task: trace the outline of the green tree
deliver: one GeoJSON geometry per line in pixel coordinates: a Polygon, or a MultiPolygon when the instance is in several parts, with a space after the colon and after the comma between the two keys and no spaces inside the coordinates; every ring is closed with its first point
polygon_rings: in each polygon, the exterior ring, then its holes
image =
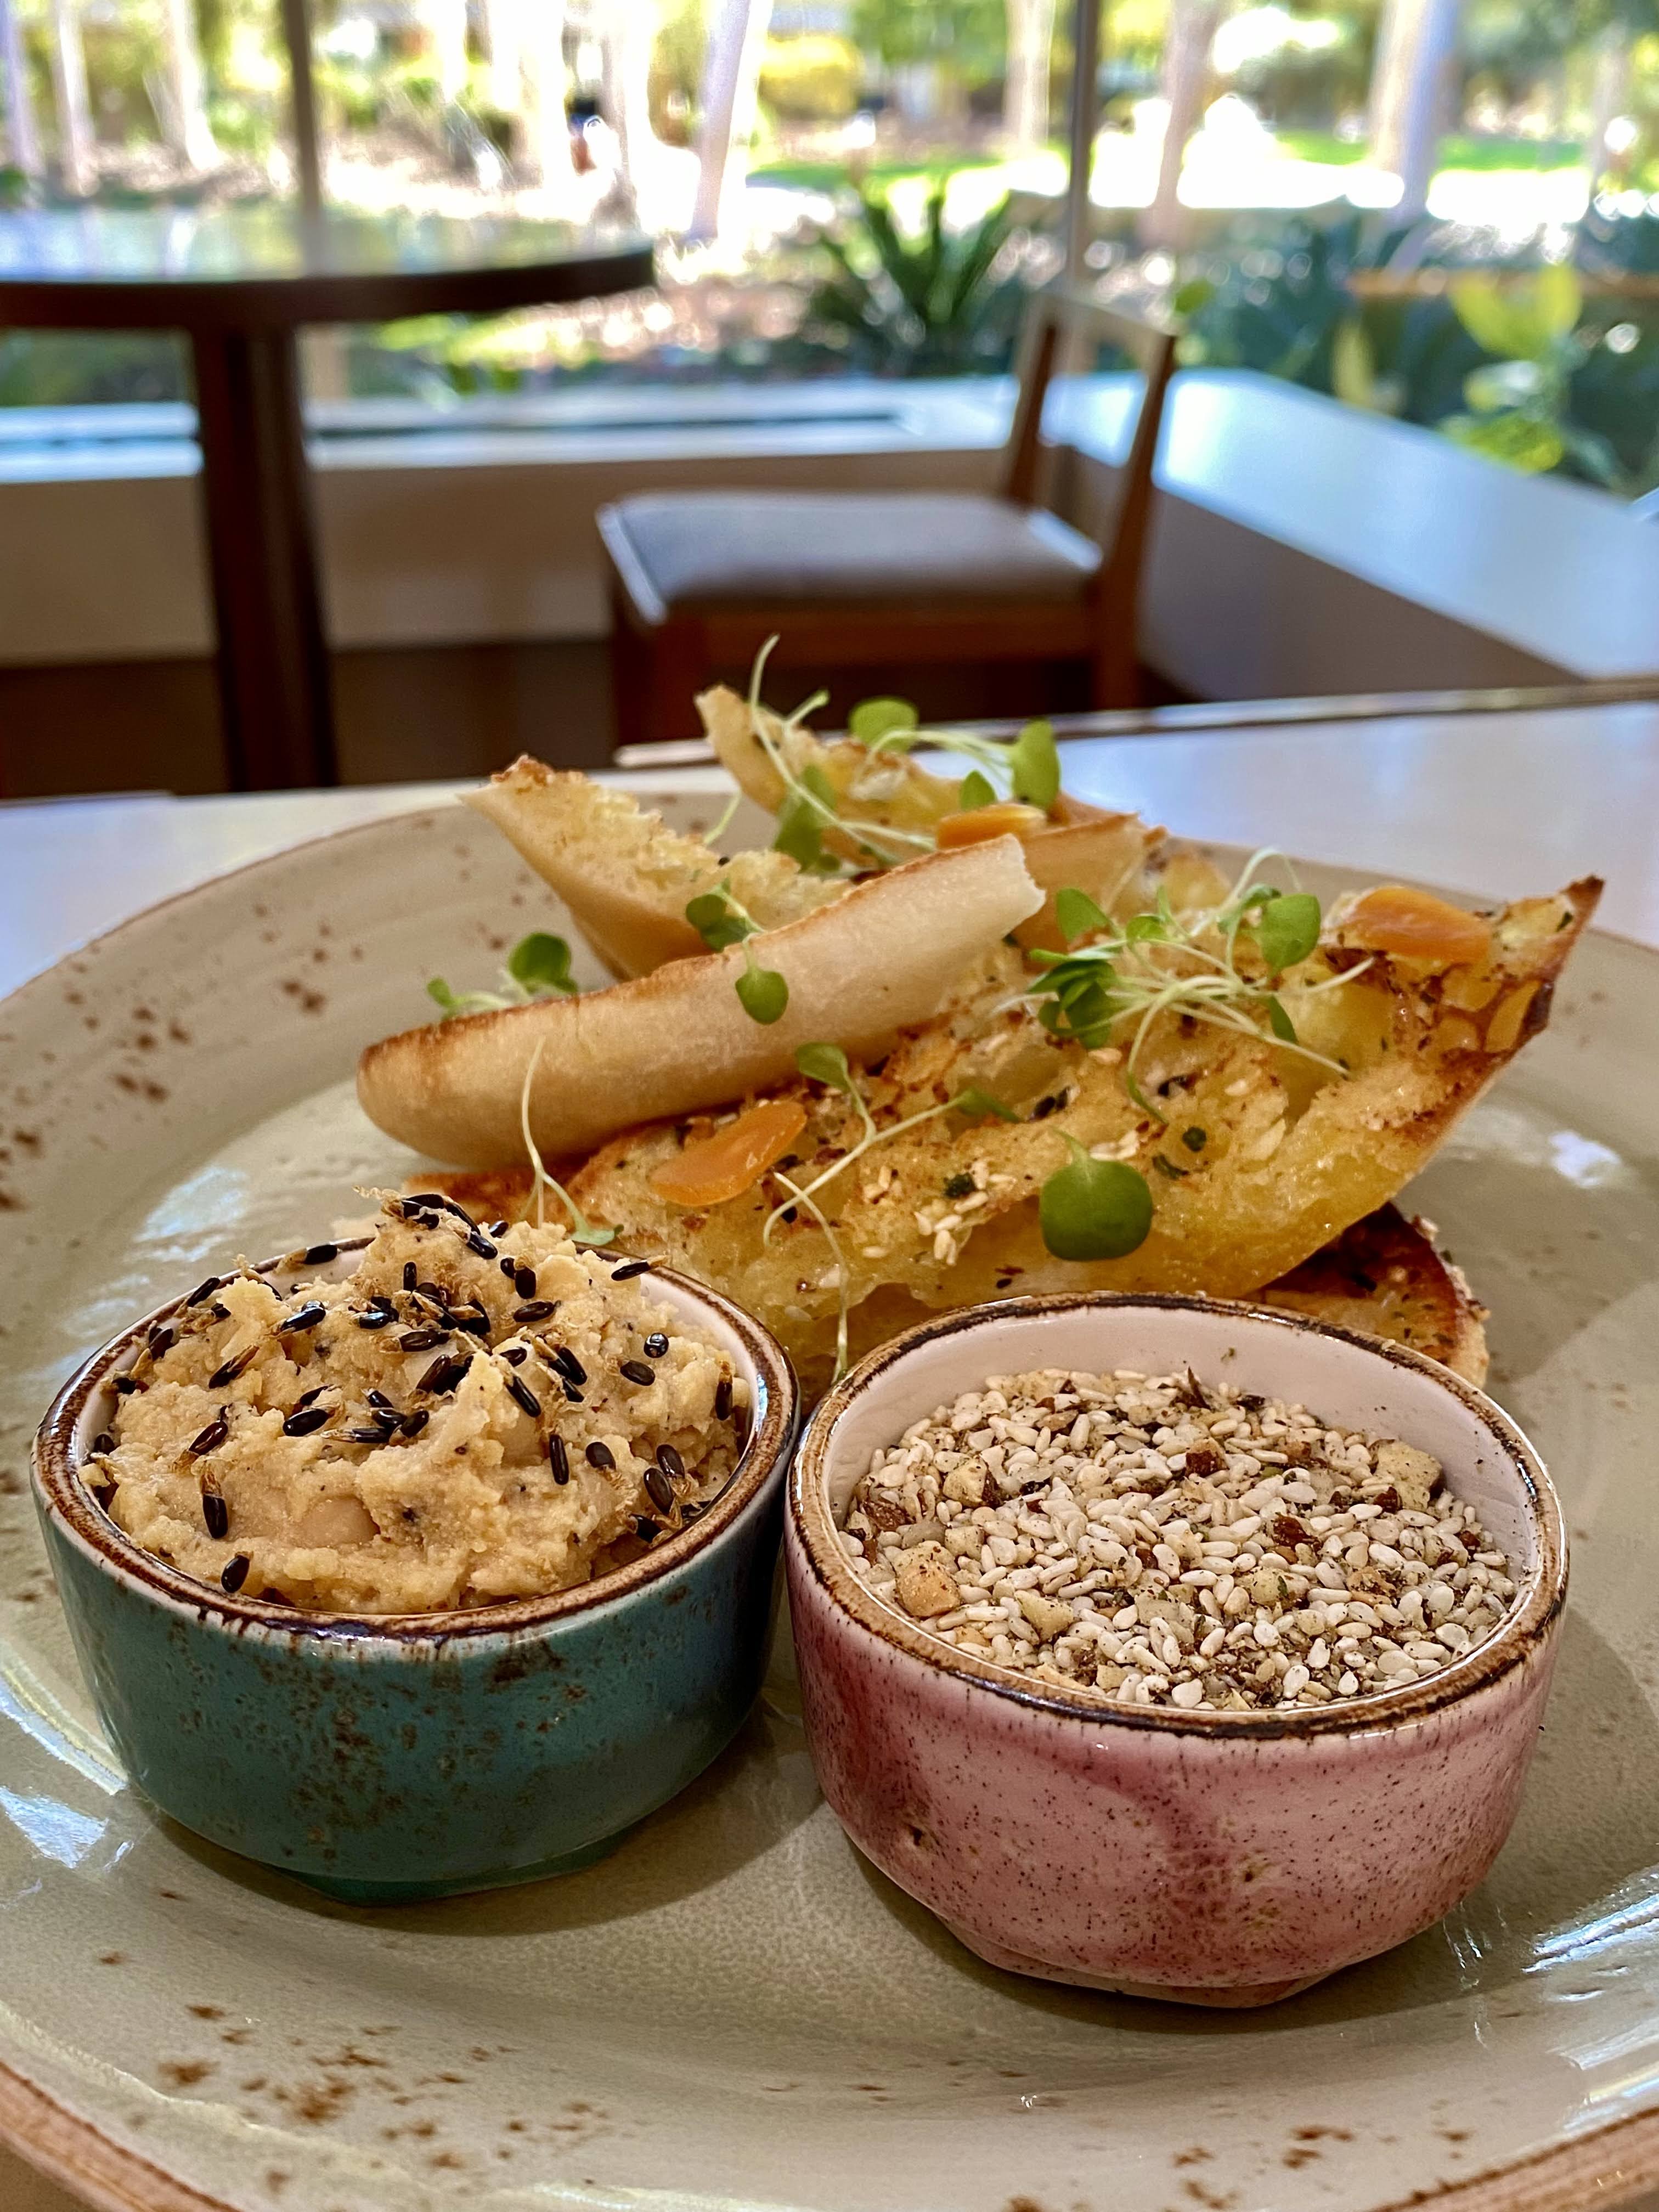
{"type": "Polygon", "coordinates": [[[1000,77],[1006,62],[1006,0],[856,0],[852,35],[860,46],[877,54],[887,67],[927,61],[941,64],[966,83],[983,83],[1000,77]]]}

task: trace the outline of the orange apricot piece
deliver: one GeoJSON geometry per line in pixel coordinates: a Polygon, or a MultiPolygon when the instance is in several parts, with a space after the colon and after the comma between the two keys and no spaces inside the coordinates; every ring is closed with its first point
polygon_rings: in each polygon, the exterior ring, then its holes
{"type": "Polygon", "coordinates": [[[1017,801],[1004,801],[965,811],[945,815],[936,824],[937,845],[942,849],[986,842],[1006,834],[1023,837],[1050,826],[1049,817],[1042,809],[1017,801]]]}
{"type": "Polygon", "coordinates": [[[1346,944],[1442,968],[1481,960],[1491,946],[1491,925],[1485,918],[1465,911],[1430,893],[1399,885],[1383,884],[1364,892],[1342,920],[1340,934],[1346,944]]]}
{"type": "Polygon", "coordinates": [[[652,1171],[651,1187],[671,1202],[685,1206],[710,1206],[739,1196],[752,1187],[773,1164],[785,1154],[806,1126],[806,1111],[796,1099],[766,1100],[745,1110],[736,1121],[709,1137],[690,1146],[652,1171]]]}

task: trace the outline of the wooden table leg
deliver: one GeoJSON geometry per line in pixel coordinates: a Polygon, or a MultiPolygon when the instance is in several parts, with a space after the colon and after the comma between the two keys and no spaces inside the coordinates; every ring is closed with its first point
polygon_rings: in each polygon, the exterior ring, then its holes
{"type": "Polygon", "coordinates": [[[337,781],[328,661],[320,611],[311,489],[303,446],[296,343],[292,331],[247,332],[231,330],[192,333],[204,501],[217,629],[217,659],[228,777],[234,791],[333,786],[337,781]]]}

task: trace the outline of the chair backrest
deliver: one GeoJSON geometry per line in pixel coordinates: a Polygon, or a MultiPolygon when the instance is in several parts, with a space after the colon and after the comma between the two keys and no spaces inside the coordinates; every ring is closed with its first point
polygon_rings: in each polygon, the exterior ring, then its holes
{"type": "Polygon", "coordinates": [[[1157,319],[1138,318],[1101,303],[1084,288],[1060,281],[1033,294],[1023,325],[1017,359],[1018,390],[1013,419],[1002,455],[1002,496],[1023,505],[1037,505],[1044,406],[1053,377],[1085,340],[1112,343],[1128,355],[1143,374],[1143,396],[1126,472],[1131,484],[1143,473],[1149,487],[1167,387],[1175,366],[1176,330],[1157,319]]]}

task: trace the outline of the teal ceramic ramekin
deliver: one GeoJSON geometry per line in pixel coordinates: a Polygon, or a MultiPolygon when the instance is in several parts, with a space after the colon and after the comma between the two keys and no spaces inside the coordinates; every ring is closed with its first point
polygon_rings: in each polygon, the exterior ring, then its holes
{"type": "Polygon", "coordinates": [[[457,1613],[366,1617],[308,1613],[222,1594],[138,1548],[102,1511],[79,1474],[95,1434],[110,1425],[114,1376],[131,1366],[149,1330],[174,1307],[146,1316],[90,1358],[59,1394],[34,1443],[34,1490],[52,1563],[80,1662],[107,1736],[137,1785],[161,1810],[207,1839],[355,1903],[396,1902],[513,1884],[587,1864],[700,1773],[732,1738],[759,1690],[770,1622],[784,1475],[799,1423],[798,1389],[786,1355],[768,1333],[728,1300],[669,1271],[653,1275],[664,1300],[714,1334],[750,1386],[751,1432],[734,1476],[699,1521],[599,1581],[558,1595],[457,1613]]]}

